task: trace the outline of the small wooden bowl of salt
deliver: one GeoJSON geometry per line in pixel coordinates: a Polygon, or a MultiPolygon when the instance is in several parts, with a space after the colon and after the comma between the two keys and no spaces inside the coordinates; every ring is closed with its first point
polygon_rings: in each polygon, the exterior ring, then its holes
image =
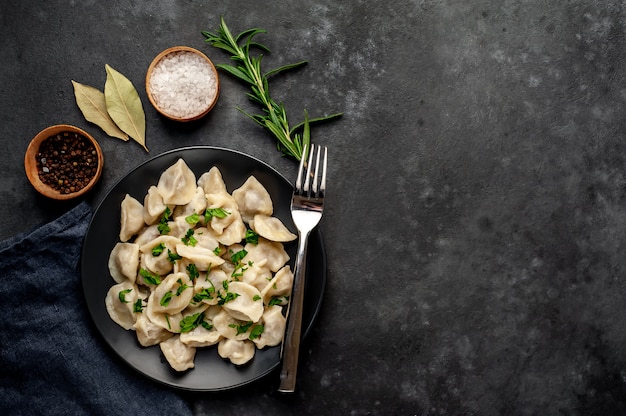
{"type": "Polygon", "coordinates": [[[194,48],[183,46],[176,46],[163,51],[155,57],[148,69],[146,76],[146,91],[150,102],[159,113],[172,120],[184,122],[196,120],[203,117],[211,111],[217,101],[219,94],[219,81],[218,74],[214,65],[206,55],[194,48]]]}

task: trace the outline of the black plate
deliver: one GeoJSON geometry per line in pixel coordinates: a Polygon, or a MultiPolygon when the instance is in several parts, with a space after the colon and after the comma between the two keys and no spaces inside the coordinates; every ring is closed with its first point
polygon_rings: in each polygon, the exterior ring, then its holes
{"type": "MultiPolygon", "coordinates": [[[[216,347],[199,348],[196,353],[195,368],[183,373],[172,370],[157,346],[145,348],[139,344],[134,331],[126,331],[111,320],[105,308],[105,295],[114,282],[108,271],[108,259],[110,252],[119,239],[120,215],[120,204],[127,193],[142,202],[149,186],[155,185],[164,170],[182,158],[198,177],[213,166],[219,167],[229,193],[240,186],[253,174],[266,188],[271,196],[274,206],[274,215],[281,219],[291,230],[296,231],[289,210],[293,187],[289,181],[264,162],[242,153],[230,150],[205,146],[199,146],[172,150],[149,160],[136,168],[119,181],[106,196],[95,212],[85,238],[81,261],[81,277],[87,305],[96,327],[113,350],[134,369],[157,381],[176,388],[199,391],[217,391],[238,387],[258,379],[271,372],[280,362],[280,346],[257,351],[253,360],[244,366],[238,367],[219,357],[216,347]]],[[[303,322],[304,336],[308,333],[320,308],[326,279],[326,260],[321,233],[316,229],[310,237],[307,267],[307,276],[303,322]]],[[[297,244],[293,242],[285,245],[293,266],[297,244]]]]}

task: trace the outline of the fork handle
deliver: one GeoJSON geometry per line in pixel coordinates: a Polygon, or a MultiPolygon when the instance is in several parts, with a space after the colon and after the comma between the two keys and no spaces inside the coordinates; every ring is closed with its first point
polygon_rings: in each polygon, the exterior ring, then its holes
{"type": "Polygon", "coordinates": [[[301,337],[304,293],[306,270],[306,260],[309,231],[305,234],[300,236],[298,246],[295,268],[294,280],[291,299],[289,303],[287,328],[282,350],[283,358],[283,363],[280,378],[279,392],[290,393],[294,392],[295,388],[301,337]]]}

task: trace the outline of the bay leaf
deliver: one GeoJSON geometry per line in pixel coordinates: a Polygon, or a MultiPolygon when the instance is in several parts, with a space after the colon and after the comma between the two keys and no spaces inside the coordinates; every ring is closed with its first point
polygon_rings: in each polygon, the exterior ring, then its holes
{"type": "Polygon", "coordinates": [[[91,86],[85,85],[72,80],[76,102],[86,120],[97,125],[108,135],[125,141],[129,141],[129,136],[120,129],[111,118],[107,110],[105,97],[103,92],[91,86]]]}
{"type": "Polygon", "coordinates": [[[107,64],[105,65],[107,77],[105,84],[104,92],[107,110],[112,119],[117,125],[122,130],[138,143],[147,151],[148,150],[145,144],[145,134],[146,124],[145,115],[140,98],[137,91],[130,80],[107,64]]]}

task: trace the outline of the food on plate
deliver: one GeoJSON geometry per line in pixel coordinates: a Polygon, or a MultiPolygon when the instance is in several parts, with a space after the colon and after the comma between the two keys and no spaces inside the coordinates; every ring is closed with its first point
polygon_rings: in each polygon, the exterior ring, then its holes
{"type": "Polygon", "coordinates": [[[127,194],[120,205],[120,240],[111,250],[108,263],[109,271],[114,282],[104,300],[110,318],[124,329],[135,331],[139,344],[145,347],[158,345],[169,364],[175,371],[185,371],[194,368],[196,349],[215,346],[219,355],[236,365],[243,365],[253,359],[256,350],[280,345],[286,325],[284,308],[288,305],[293,277],[284,243],[295,240],[296,236],[273,214],[273,204],[269,193],[253,175],[237,189],[229,194],[218,167],[213,167],[198,178],[182,159],[178,160],[163,172],[139,200],[127,194]]]}

